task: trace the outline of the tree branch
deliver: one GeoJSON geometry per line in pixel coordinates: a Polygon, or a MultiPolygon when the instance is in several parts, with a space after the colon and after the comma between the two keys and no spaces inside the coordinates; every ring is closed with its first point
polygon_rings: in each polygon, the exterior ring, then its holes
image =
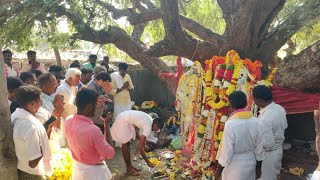
{"type": "Polygon", "coordinates": [[[320,91],[320,76],[320,41],[318,41],[301,52],[297,55],[285,58],[280,65],[276,76],[276,80],[277,84],[284,87],[288,87],[298,89],[303,91],[318,92],[320,91]]]}
{"type": "Polygon", "coordinates": [[[146,24],[142,23],[141,24],[135,25],[131,36],[135,39],[140,41],[141,38],[143,34],[146,24]]]}
{"type": "Polygon", "coordinates": [[[198,37],[203,40],[208,41],[214,44],[222,44],[223,42],[223,37],[220,35],[216,33],[215,33],[210,29],[206,28],[200,24],[195,21],[184,16],[180,15],[180,21],[182,26],[189,31],[193,33],[198,37]]]}
{"type": "Polygon", "coordinates": [[[0,6],[2,6],[10,3],[19,2],[18,0],[0,0],[0,6]]]}
{"type": "Polygon", "coordinates": [[[112,17],[115,19],[120,19],[121,17],[130,16],[131,13],[133,13],[132,9],[119,9],[115,8],[112,4],[104,2],[100,0],[96,0],[97,5],[98,4],[102,7],[108,10],[108,11],[112,13],[112,17]]]}
{"type": "Polygon", "coordinates": [[[306,0],[304,4],[291,11],[291,12],[288,16],[288,18],[279,25],[271,30],[270,31],[266,36],[265,38],[259,46],[260,51],[261,50],[266,49],[277,50],[281,48],[287,41],[290,38],[295,34],[298,30],[307,25],[315,19],[320,16],[320,1],[318,0],[306,0]]]}
{"type": "MultiPolygon", "coordinates": [[[[127,9],[128,10],[120,10],[115,8],[115,7],[108,3],[103,2],[100,0],[96,0],[101,6],[105,8],[109,11],[113,13],[113,16],[116,15],[114,18],[128,17],[128,21],[129,21],[131,25],[137,25],[162,18],[164,13],[162,9],[156,8],[153,4],[153,3],[148,0],[131,0],[131,1],[135,8],[138,8],[141,13],[136,13],[135,11],[127,9]],[[147,4],[148,9],[144,8],[141,4],[141,2],[145,4],[147,4]]],[[[211,30],[194,21],[193,20],[181,15],[178,15],[180,19],[181,25],[186,29],[198,36],[200,38],[206,41],[209,41],[213,43],[220,43],[222,42],[222,38],[219,34],[215,33],[211,30]]],[[[165,12],[168,9],[164,9],[165,12]]]]}

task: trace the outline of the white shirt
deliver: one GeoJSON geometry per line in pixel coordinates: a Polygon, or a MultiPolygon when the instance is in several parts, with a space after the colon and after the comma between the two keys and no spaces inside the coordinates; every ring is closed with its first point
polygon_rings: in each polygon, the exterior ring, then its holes
{"type": "Polygon", "coordinates": [[[117,120],[122,121],[120,122],[125,124],[132,125],[133,125],[137,127],[142,130],[142,135],[143,135],[147,137],[151,134],[152,130],[152,125],[153,121],[151,117],[146,113],[140,111],[132,110],[128,110],[130,111],[125,111],[119,114],[117,118],[117,120]]]}
{"type": "Polygon", "coordinates": [[[4,64],[5,76],[8,77],[19,77],[19,69],[13,62],[12,64],[12,68],[5,63],[4,64]]]}
{"type": "Polygon", "coordinates": [[[35,115],[36,118],[43,124],[51,117],[51,113],[45,109],[41,107],[40,107],[38,111],[35,115]]]}
{"type": "MultiPolygon", "coordinates": [[[[42,156],[40,145],[39,135],[36,133],[39,132],[43,133],[43,135],[47,136],[46,132],[43,126],[39,121],[35,121],[32,119],[26,119],[26,117],[19,117],[18,119],[14,118],[12,113],[13,134],[13,138],[15,146],[15,152],[18,160],[18,164],[17,168],[25,172],[30,174],[41,175],[45,175],[44,165],[43,162],[43,157],[39,163],[34,169],[29,166],[29,161],[34,160],[42,156]]],[[[21,109],[25,113],[32,115],[23,109],[21,109]]]]}
{"type": "Polygon", "coordinates": [[[262,130],[261,124],[257,118],[253,117],[248,119],[236,119],[228,120],[225,124],[222,142],[222,147],[219,162],[223,167],[228,167],[232,162],[235,156],[245,155],[248,157],[247,161],[253,160],[254,162],[263,160],[264,158],[262,130]]]}
{"type": "Polygon", "coordinates": [[[77,86],[71,87],[64,81],[62,81],[60,86],[57,88],[56,93],[64,96],[65,105],[64,106],[64,113],[63,111],[62,116],[65,120],[68,116],[73,115],[77,112],[77,109],[74,103],[75,103],[76,94],[77,92],[77,86]]]}
{"type": "Polygon", "coordinates": [[[265,143],[264,148],[266,151],[270,151],[282,148],[283,141],[285,140],[284,134],[285,130],[288,126],[287,124],[286,113],[285,109],[281,106],[273,102],[259,112],[261,113],[260,114],[258,118],[261,122],[262,124],[265,143]]]}
{"type": "Polygon", "coordinates": [[[314,171],[314,172],[310,180],[320,180],[320,171],[314,171]]]}
{"type": "Polygon", "coordinates": [[[111,81],[112,86],[113,90],[112,88],[111,94],[114,98],[114,104],[119,105],[129,105],[133,102],[131,102],[130,93],[127,89],[123,90],[118,93],[116,93],[118,88],[120,89],[123,85],[120,87],[119,88],[116,82],[116,78],[120,78],[120,81],[122,81],[124,85],[125,82],[129,82],[129,87],[130,89],[134,89],[134,87],[130,76],[127,73],[123,78],[120,74],[120,77],[114,74],[118,74],[120,72],[114,72],[116,73],[112,73],[111,75],[112,83],[111,81]]]}

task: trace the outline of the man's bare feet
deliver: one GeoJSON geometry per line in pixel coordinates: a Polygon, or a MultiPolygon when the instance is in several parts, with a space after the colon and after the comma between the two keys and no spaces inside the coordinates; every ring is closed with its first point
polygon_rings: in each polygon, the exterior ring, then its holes
{"type": "Polygon", "coordinates": [[[127,169],[126,174],[134,176],[140,176],[140,172],[139,174],[133,167],[129,169],[127,169]]]}

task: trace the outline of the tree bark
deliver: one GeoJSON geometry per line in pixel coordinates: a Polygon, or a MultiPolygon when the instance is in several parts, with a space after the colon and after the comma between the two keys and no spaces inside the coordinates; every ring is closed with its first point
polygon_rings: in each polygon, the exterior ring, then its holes
{"type": "Polygon", "coordinates": [[[59,50],[58,48],[53,48],[56,59],[57,64],[58,66],[62,66],[62,61],[59,50]]]}
{"type": "MultiPolygon", "coordinates": [[[[17,179],[17,167],[16,158],[14,150],[14,146],[13,139],[11,123],[10,118],[10,112],[8,103],[7,88],[6,79],[4,75],[4,63],[3,57],[1,52],[0,54],[0,82],[4,82],[0,88],[1,93],[0,94],[0,129],[0,179],[3,180],[13,180],[17,179]]],[[[0,50],[2,49],[0,43],[0,50]]]]}
{"type": "MultiPolygon", "coordinates": [[[[226,24],[226,28],[224,34],[220,35],[192,20],[179,14],[178,4],[177,0],[160,0],[161,6],[160,8],[154,5],[153,1],[149,0],[131,0],[132,7],[121,9],[106,1],[98,0],[91,1],[101,8],[110,12],[112,17],[115,19],[126,17],[130,24],[134,26],[134,30],[130,37],[122,28],[111,26],[104,26],[107,28],[97,30],[87,18],[83,18],[78,14],[94,13],[87,9],[81,9],[80,5],[71,1],[69,2],[70,8],[66,9],[62,6],[57,5],[54,9],[54,13],[59,17],[66,16],[71,20],[77,31],[73,38],[89,41],[99,44],[106,44],[111,43],[134,59],[160,77],[163,72],[171,72],[167,65],[158,58],[169,55],[181,56],[193,60],[197,60],[203,62],[208,59],[211,59],[213,55],[219,55],[223,56],[230,50],[234,50],[238,52],[242,58],[250,58],[252,61],[257,59],[262,61],[264,66],[262,70],[264,75],[268,74],[268,67],[270,62],[275,59],[277,51],[300,29],[320,16],[320,0],[305,0],[304,3],[296,7],[285,17],[280,21],[275,23],[275,18],[283,8],[287,0],[217,0],[222,11],[222,15],[226,24]],[[149,48],[140,41],[144,28],[147,23],[157,19],[162,19],[166,34],[164,39],[149,48]],[[193,33],[196,37],[191,36],[188,31],[193,33]]],[[[173,83],[168,80],[162,80],[167,85],[172,93],[176,92],[172,87],[173,83]]],[[[20,8],[14,10],[19,12],[20,8]]]]}
{"type": "Polygon", "coordinates": [[[276,77],[276,83],[281,86],[286,87],[297,89],[304,91],[313,92],[320,92],[320,40],[312,46],[310,46],[300,53],[298,55],[285,58],[280,65],[276,77]]]}
{"type": "MultiPolygon", "coordinates": [[[[53,47],[54,52],[56,59],[57,64],[58,66],[62,66],[62,61],[59,50],[57,47],[53,47]]],[[[51,22],[50,25],[50,33],[55,34],[56,32],[56,26],[55,22],[51,22]]]]}

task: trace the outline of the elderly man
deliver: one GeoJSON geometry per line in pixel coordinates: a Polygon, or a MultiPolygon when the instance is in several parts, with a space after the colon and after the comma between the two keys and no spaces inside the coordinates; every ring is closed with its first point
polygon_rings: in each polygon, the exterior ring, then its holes
{"type": "Polygon", "coordinates": [[[97,56],[93,54],[92,53],[89,57],[89,62],[83,64],[82,67],[83,68],[94,70],[94,68],[95,68],[97,64],[96,65],[97,60],[97,56]]]}
{"type": "Polygon", "coordinates": [[[22,68],[22,72],[24,72],[31,71],[36,69],[42,71],[44,73],[46,73],[47,72],[44,66],[37,61],[37,59],[36,52],[34,51],[29,51],[27,52],[28,64],[24,65],[22,68]]]}
{"type": "Polygon", "coordinates": [[[9,50],[6,50],[2,51],[2,52],[4,59],[4,64],[5,62],[4,66],[5,76],[8,77],[19,77],[20,73],[18,66],[12,62],[12,52],[9,50]]]}
{"type": "MultiPolygon", "coordinates": [[[[65,104],[64,107],[64,113],[63,111],[62,116],[63,120],[61,122],[61,128],[64,133],[64,123],[68,116],[73,115],[77,112],[77,109],[74,103],[75,101],[76,96],[78,89],[77,91],[77,86],[80,81],[81,73],[82,72],[78,69],[76,68],[71,68],[66,72],[65,79],[57,89],[56,94],[59,94],[63,96],[65,104]]],[[[65,142],[63,138],[62,139],[60,143],[61,146],[65,145],[65,142]]]]}
{"type": "Polygon", "coordinates": [[[283,154],[282,144],[285,139],[284,134],[287,127],[286,111],[283,107],[279,105],[274,103],[272,99],[272,93],[270,89],[265,86],[259,85],[254,88],[252,94],[254,103],[259,107],[263,109],[259,112],[260,114],[258,118],[261,121],[263,129],[265,143],[264,146],[265,154],[265,158],[262,163],[262,167],[261,169],[262,173],[261,178],[263,180],[275,180],[280,172],[281,168],[281,162],[283,154]]]}
{"type": "Polygon", "coordinates": [[[65,79],[57,89],[56,94],[59,94],[63,96],[65,103],[65,110],[62,115],[65,120],[68,116],[73,115],[76,113],[76,108],[75,104],[74,104],[77,92],[77,86],[80,81],[81,73],[82,72],[78,69],[74,68],[71,68],[66,72],[65,79]]]}
{"type": "Polygon", "coordinates": [[[110,159],[114,156],[115,152],[113,148],[109,143],[111,142],[111,138],[109,130],[109,124],[112,120],[112,116],[109,112],[106,121],[106,126],[105,137],[102,133],[99,128],[94,125],[91,119],[94,115],[98,99],[98,94],[92,90],[88,89],[82,89],[78,94],[76,99],[77,113],[73,118],[69,119],[66,123],[66,136],[70,149],[72,153],[73,160],[72,173],[72,179],[77,180],[111,180],[112,176],[110,171],[107,166],[104,160],[106,159],[110,159]]]}
{"type": "MultiPolygon", "coordinates": [[[[247,98],[245,94],[241,91],[235,91],[229,95],[229,100],[232,113],[229,118],[229,119],[225,124],[223,136],[222,141],[222,145],[219,149],[220,153],[218,156],[218,160],[222,167],[224,167],[222,174],[222,180],[256,180],[256,169],[257,161],[262,161],[264,157],[263,144],[263,137],[262,128],[260,123],[257,118],[254,117],[250,110],[246,110],[247,102],[247,98]]],[[[221,166],[217,171],[216,176],[221,170],[221,166]]]]}

